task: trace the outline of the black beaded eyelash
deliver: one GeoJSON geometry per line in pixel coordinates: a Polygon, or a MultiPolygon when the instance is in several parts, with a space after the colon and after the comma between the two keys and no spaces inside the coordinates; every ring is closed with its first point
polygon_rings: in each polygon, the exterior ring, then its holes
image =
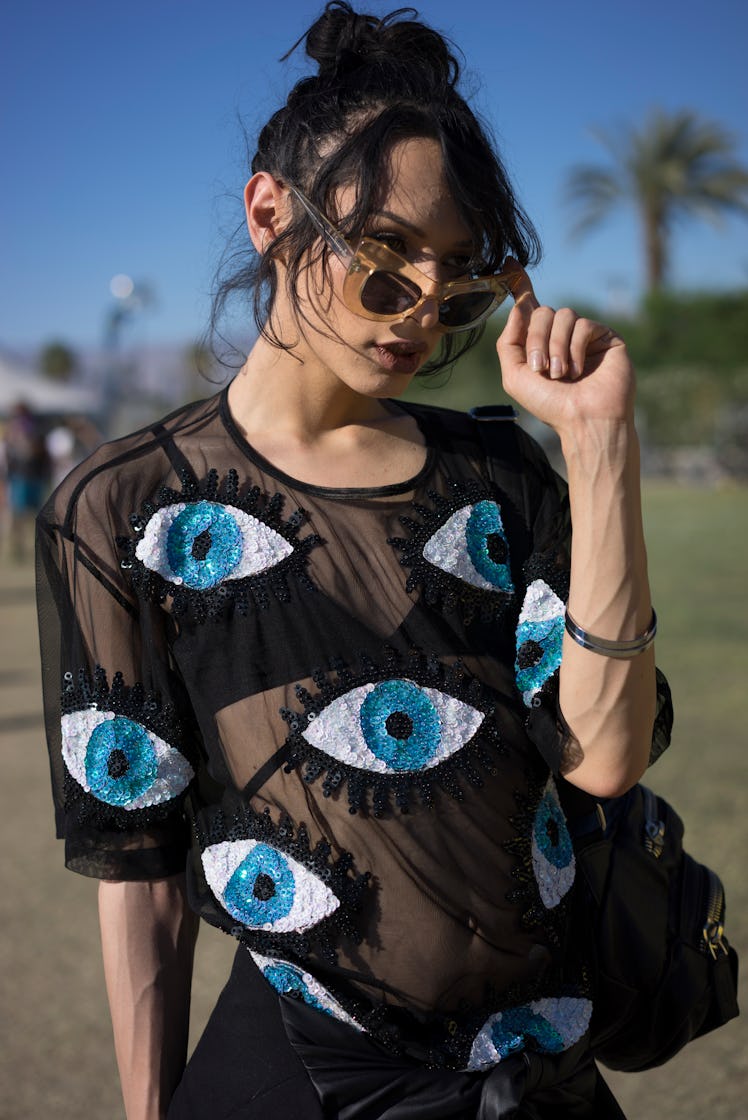
{"type": "Polygon", "coordinates": [[[133,583],[143,596],[163,603],[170,597],[175,617],[188,612],[198,622],[219,618],[232,606],[245,615],[253,603],[262,609],[268,606],[270,593],[281,603],[291,600],[290,578],[305,590],[316,590],[305,569],[309,553],[322,539],[313,533],[300,539],[298,535],[308,516],[300,508],[283,520],[284,495],[264,496],[257,485],[241,490],[237,471],[230,469],[221,481],[216,470],[211,470],[200,482],[186,467],[180,473],[181,491],[162,486],[155,501],[143,503],[140,511],[129,518],[134,537],[119,537],[116,542],[124,555],[120,567],[130,571],[133,583]],[[259,551],[265,554],[260,561],[252,557],[259,551]]]}
{"type": "Polygon", "coordinates": [[[408,811],[416,797],[424,807],[432,805],[437,786],[457,801],[464,799],[463,780],[478,789],[483,785],[483,775],[496,773],[496,756],[505,752],[494,719],[494,704],[485,686],[469,675],[462,664],[445,665],[434,656],[414,649],[404,658],[387,648],[381,666],[362,653],[356,673],[340,662],[334,678],[321,670],[311,675],[319,691],[314,695],[298,684],[295,690],[304,712],[283,708],[280,713],[291,729],[283,749],[287,753],[286,772],[300,767],[304,782],[312,783],[324,775],[322,793],[329,798],[345,785],[350,813],[354,814],[371,803],[373,816],[382,817],[390,811],[390,796],[403,814],[408,811]],[[442,720],[459,733],[457,738],[440,739],[442,720]],[[325,741],[329,750],[314,744],[325,741]]]}

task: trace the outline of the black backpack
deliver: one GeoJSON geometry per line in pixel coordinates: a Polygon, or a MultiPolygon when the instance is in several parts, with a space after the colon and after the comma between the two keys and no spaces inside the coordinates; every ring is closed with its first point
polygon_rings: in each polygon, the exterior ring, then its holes
{"type": "Polygon", "coordinates": [[[725,901],[723,886],[716,874],[683,850],[683,823],[673,808],[641,783],[622,797],[595,807],[596,828],[578,826],[590,817],[569,817],[580,878],[578,922],[582,921],[592,963],[594,989],[591,1040],[594,1056],[611,1069],[633,1072],[663,1064],[692,1039],[705,1034],[737,1016],[738,957],[724,935],[725,901]]]}

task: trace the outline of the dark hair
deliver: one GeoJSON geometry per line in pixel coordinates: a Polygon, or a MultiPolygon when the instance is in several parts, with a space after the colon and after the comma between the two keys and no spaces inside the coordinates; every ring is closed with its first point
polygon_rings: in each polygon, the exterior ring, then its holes
{"type": "MultiPolygon", "coordinates": [[[[304,41],[306,54],[318,64],[318,73],[300,80],[260,133],[251,173],[265,170],[278,179],[296,185],[351,238],[360,233],[388,187],[386,169],[389,152],[398,141],[422,137],[434,138],[441,146],[446,176],[460,214],[473,238],[473,266],[484,272],[498,271],[508,254],[525,266],[540,258],[539,237],[515,198],[506,173],[481,122],[457,90],[461,67],[442,35],[413,18],[419,14],[412,8],[399,9],[381,18],[357,12],[345,0],[333,0],[284,58],[304,41]],[[340,185],[356,183],[355,209],[344,215],[335,214],[335,195],[340,185]]],[[[211,319],[212,335],[229,299],[242,292],[251,296],[257,330],[275,346],[289,349],[272,328],[272,310],[277,289],[275,258],[282,250],[292,291],[314,252],[325,261],[328,254],[306,212],[295,202],[292,221],[259,258],[256,254],[227,276],[219,269],[211,319]]],[[[439,352],[422,372],[433,373],[454,361],[480,338],[482,327],[454,335],[445,335],[439,352]]],[[[238,255],[232,252],[223,263],[234,266],[238,255]]]]}

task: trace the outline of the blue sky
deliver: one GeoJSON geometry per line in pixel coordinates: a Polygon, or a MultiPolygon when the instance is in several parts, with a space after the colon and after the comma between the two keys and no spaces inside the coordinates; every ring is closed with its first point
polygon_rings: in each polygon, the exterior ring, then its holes
{"type": "MultiPolygon", "coordinates": [[[[231,198],[239,196],[247,173],[239,114],[253,137],[304,69],[300,52],[284,65],[277,61],[322,8],[315,0],[129,0],[4,0],[0,17],[0,140],[4,171],[0,203],[0,348],[23,349],[57,338],[79,346],[100,343],[111,299],[110,278],[121,272],[151,286],[158,301],[133,330],[149,342],[189,340],[200,335],[207,319],[211,275],[228,230],[240,219],[231,198]]],[[[639,121],[652,106],[693,108],[722,123],[737,139],[739,156],[748,164],[747,8],[736,0],[592,2],[485,3],[480,0],[430,0],[419,5],[422,17],[451,36],[464,52],[478,108],[491,121],[522,200],[541,233],[546,253],[535,279],[540,297],[551,304],[592,298],[602,305],[635,301],[641,289],[642,262],[634,219],[625,213],[580,244],[568,240],[569,215],[562,202],[563,179],[572,163],[603,158],[588,129],[639,121]]],[[[736,287],[748,283],[748,222],[731,218],[719,229],[695,224],[677,232],[672,278],[681,287],[736,287]]],[[[381,14],[398,4],[371,0],[367,7],[381,14]]]]}

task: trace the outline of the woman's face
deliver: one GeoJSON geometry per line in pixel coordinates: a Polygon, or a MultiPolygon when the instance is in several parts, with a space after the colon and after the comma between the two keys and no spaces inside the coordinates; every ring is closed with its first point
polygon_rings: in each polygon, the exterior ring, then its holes
{"type": "MultiPolygon", "coordinates": [[[[441,341],[436,300],[428,300],[415,312],[392,322],[374,322],[350,310],[342,300],[342,287],[347,268],[331,253],[327,270],[318,261],[298,277],[296,304],[300,313],[294,317],[301,337],[293,353],[314,368],[336,378],[358,393],[374,397],[396,396],[402,393],[418,369],[426,362],[441,341]]],[[[403,141],[393,148],[389,161],[389,185],[379,210],[371,214],[362,232],[367,237],[382,241],[438,283],[464,276],[471,254],[471,236],[460,215],[445,178],[440,145],[434,139],[420,138],[403,141]]],[[[354,208],[355,186],[341,187],[337,199],[338,213],[344,215],[354,208]]]]}

